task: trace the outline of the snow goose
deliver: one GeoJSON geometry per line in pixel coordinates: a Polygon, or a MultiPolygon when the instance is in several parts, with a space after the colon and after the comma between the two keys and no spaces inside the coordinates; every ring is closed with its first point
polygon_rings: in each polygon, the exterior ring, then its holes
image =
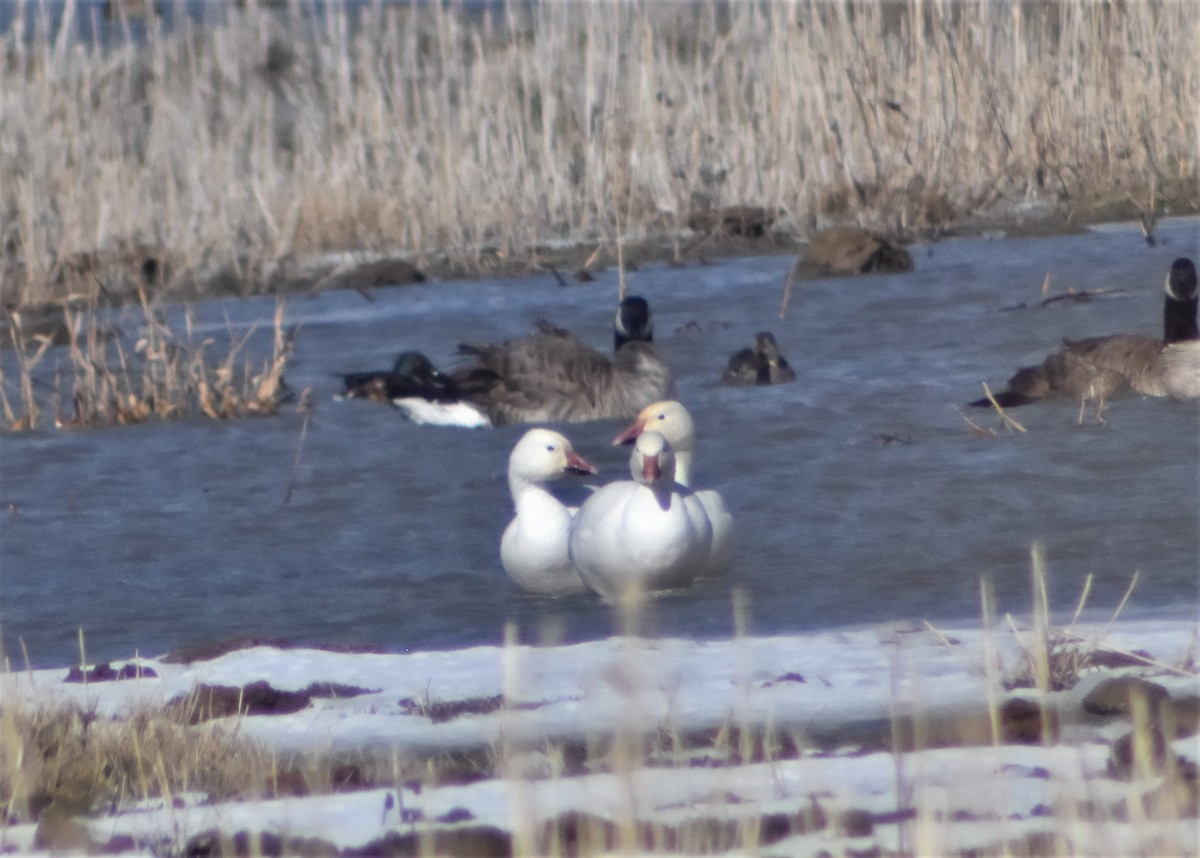
{"type": "Polygon", "coordinates": [[[689,489],[676,483],[676,457],[666,439],[658,432],[645,432],[637,438],[629,465],[634,480],[615,481],[602,487],[584,502],[571,525],[569,543],[570,557],[585,585],[609,601],[618,601],[655,591],[684,587],[693,582],[705,563],[711,547],[712,530],[704,509],[689,489]]]}
{"type": "MultiPolygon", "coordinates": [[[[1019,406],[1046,398],[1067,397],[1096,400],[1098,415],[1108,395],[1128,387],[1145,396],[1200,397],[1200,332],[1197,327],[1197,278],[1193,261],[1181,257],[1172,263],[1166,279],[1163,340],[1131,333],[1063,341],[1058,350],[1038,365],[1022,368],[1009,379],[1006,389],[994,395],[996,402],[1003,408],[1019,406]]],[[[975,407],[989,407],[992,401],[985,398],[968,403],[975,407]]]]}
{"type": "Polygon", "coordinates": [[[502,535],[500,547],[501,563],[508,575],[522,588],[533,593],[556,595],[585,591],[585,587],[569,558],[568,535],[574,510],[555,498],[547,488],[548,483],[568,474],[596,474],[596,469],[576,453],[567,439],[559,433],[541,427],[527,431],[514,447],[509,458],[508,479],[516,514],[502,535]]]}
{"type": "MultiPolygon", "coordinates": [[[[645,431],[654,431],[664,435],[674,452],[676,461],[675,479],[680,485],[692,487],[692,465],[696,440],[694,422],[686,408],[679,401],[669,400],[652,403],[643,409],[633,423],[614,439],[614,445],[633,443],[645,431]]],[[[695,490],[695,495],[703,505],[714,532],[710,555],[700,574],[705,577],[725,574],[731,567],[736,553],[737,543],[732,517],[719,491],[710,490],[695,490]]]]}
{"type": "Polygon", "coordinates": [[[773,334],[767,330],[756,334],[754,347],[741,349],[730,357],[728,365],[722,380],[726,385],[735,386],[767,385],[793,382],[796,374],[781,353],[773,334]]]}
{"type": "Polygon", "coordinates": [[[621,302],[615,316],[614,333],[615,353],[610,356],[595,350],[570,333],[542,322],[537,333],[492,345],[463,345],[460,350],[475,360],[452,374],[452,380],[464,396],[483,411],[494,425],[536,422],[577,422],[633,416],[643,405],[667,395],[671,388],[671,372],[653,346],[653,322],[646,300],[632,295],[621,302]]]}

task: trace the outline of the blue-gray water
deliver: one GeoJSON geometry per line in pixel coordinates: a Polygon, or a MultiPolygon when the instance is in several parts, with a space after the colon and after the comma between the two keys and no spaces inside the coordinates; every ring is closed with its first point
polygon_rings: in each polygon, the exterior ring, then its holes
{"type": "MultiPolygon", "coordinates": [[[[656,601],[653,629],[664,634],[719,636],[732,633],[731,587],[747,595],[750,632],[767,633],[898,619],[969,620],[979,617],[980,577],[991,580],[1001,610],[1029,612],[1030,545],[1044,545],[1053,608],[1071,610],[1091,573],[1093,608],[1113,610],[1136,571],[1141,576],[1131,602],[1134,611],[1191,611],[1198,600],[1198,403],[1128,397],[1109,402],[1104,425],[1076,423],[1076,403],[1047,403],[1014,411],[1029,433],[978,437],[960,415],[961,404],[1053,349],[1060,338],[1124,331],[1159,333],[1163,276],[1175,256],[1198,254],[1197,220],[1160,224],[1164,246],[1149,249],[1132,226],[1107,227],[1075,237],[955,240],[913,248],[918,270],[910,274],[813,281],[798,285],[785,320],[776,317],[789,258],[750,258],[682,268],[651,266],[629,274],[630,286],[656,310],[657,339],[700,430],[696,482],[722,489],[739,522],[743,551],[732,575],[656,601]],[[763,329],[772,329],[799,376],[796,384],[733,390],[716,385],[729,355],[763,329]],[[1128,292],[1036,308],[1047,271],[1053,291],[1126,287],[1128,292]]],[[[400,349],[420,349],[447,366],[459,341],[520,336],[539,315],[571,328],[603,349],[609,346],[617,275],[610,271],[591,283],[560,287],[552,277],[433,284],[377,290],[371,303],[353,291],[289,299],[287,317],[300,326],[288,382],[317,394],[290,503],[284,502],[303,422],[290,408],[276,418],[221,423],[202,419],[82,432],[43,430],[0,438],[0,511],[0,565],[0,628],[10,658],[19,666],[22,640],[34,665],[63,664],[78,658],[78,629],[83,628],[89,659],[117,658],[230,636],[376,644],[395,650],[496,643],[511,619],[525,639],[587,639],[612,633],[610,610],[590,596],[552,599],[521,594],[499,568],[497,540],[511,513],[505,478],[506,458],[523,429],[467,430],[414,426],[383,405],[333,401],[339,372],[387,367],[400,349]]],[[[575,445],[608,479],[625,477],[628,449],[609,445],[623,421],[567,426],[575,445]]],[[[273,300],[213,301],[193,309],[215,337],[271,318],[273,300]]],[[[987,428],[1000,426],[990,412],[972,409],[967,416],[987,428]]],[[[12,354],[0,356],[11,384],[12,354]]]]}

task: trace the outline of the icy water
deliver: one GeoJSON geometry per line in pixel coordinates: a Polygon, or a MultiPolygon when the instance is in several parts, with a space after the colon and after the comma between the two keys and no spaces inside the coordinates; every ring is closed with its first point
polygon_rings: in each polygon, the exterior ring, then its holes
{"type": "MultiPolygon", "coordinates": [[[[720,488],[738,518],[743,550],[731,576],[655,600],[649,628],[659,633],[703,637],[733,633],[732,590],[744,592],[749,632],[768,633],[894,620],[978,618],[980,578],[991,581],[1001,610],[1029,612],[1030,545],[1044,545],[1053,608],[1070,610],[1092,574],[1092,607],[1114,608],[1137,571],[1132,611],[1193,611],[1198,597],[1198,404],[1131,397],[1109,402],[1104,425],[1076,423],[1076,403],[1048,403],[1014,411],[1029,433],[972,434],[960,406],[1055,347],[1059,338],[1127,331],[1159,333],[1163,276],[1176,255],[1197,255],[1200,221],[1161,224],[1165,246],[1149,248],[1128,224],[1058,238],[950,241],[913,248],[918,270],[904,275],[811,281],[798,285],[786,320],[776,316],[790,258],[750,258],[682,268],[650,267],[630,273],[630,289],[647,297],[657,316],[657,341],[676,374],[678,392],[698,423],[697,483],[720,488]],[[796,384],[733,390],[716,385],[729,355],[766,328],[773,331],[798,374],[796,384]],[[1052,290],[1127,288],[1089,301],[1036,306],[1048,271],[1052,290]]],[[[300,327],[289,383],[317,394],[289,503],[284,498],[301,438],[302,419],[289,408],[277,418],[220,423],[204,420],[86,432],[43,431],[0,438],[0,628],[9,655],[19,666],[22,640],[34,665],[65,664],[78,657],[78,630],[83,629],[89,660],[117,658],[232,636],[377,645],[394,651],[497,643],[511,620],[526,641],[607,637],[615,628],[609,608],[589,596],[552,599],[521,594],[499,567],[498,539],[512,512],[505,479],[506,458],[523,429],[469,430],[415,426],[384,405],[334,401],[339,372],[386,367],[401,349],[420,349],[449,366],[457,342],[518,336],[543,315],[607,349],[616,287],[615,271],[565,288],[550,277],[432,284],[377,290],[372,302],[353,292],[291,298],[286,313],[300,327]]],[[[575,446],[610,479],[626,476],[628,449],[609,445],[623,420],[566,426],[575,446]]],[[[269,321],[274,301],[214,301],[194,309],[214,335],[269,321]]],[[[989,412],[971,409],[968,416],[989,429],[1000,425],[989,412]]]]}

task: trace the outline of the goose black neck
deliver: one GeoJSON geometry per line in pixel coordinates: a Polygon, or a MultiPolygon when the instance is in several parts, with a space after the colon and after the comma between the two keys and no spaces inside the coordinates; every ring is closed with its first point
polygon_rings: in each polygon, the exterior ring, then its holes
{"type": "Polygon", "coordinates": [[[653,342],[653,326],[648,303],[640,296],[629,296],[621,301],[616,316],[614,328],[614,351],[618,350],[628,342],[637,341],[653,342]]]}
{"type": "Polygon", "coordinates": [[[1197,294],[1197,276],[1194,263],[1186,257],[1180,257],[1173,262],[1167,275],[1166,288],[1166,298],[1164,306],[1164,342],[1169,343],[1200,339],[1200,331],[1197,326],[1197,306],[1200,298],[1197,294]]]}
{"type": "Polygon", "coordinates": [[[1200,339],[1200,330],[1197,323],[1197,313],[1199,300],[1196,296],[1186,300],[1177,299],[1169,296],[1165,302],[1164,311],[1164,342],[1169,343],[1180,342],[1200,339]]]}

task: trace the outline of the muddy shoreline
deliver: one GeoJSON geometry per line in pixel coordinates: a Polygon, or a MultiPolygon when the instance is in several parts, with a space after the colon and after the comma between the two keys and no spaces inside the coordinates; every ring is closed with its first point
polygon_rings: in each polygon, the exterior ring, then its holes
{"type": "MultiPolygon", "coordinates": [[[[17,325],[26,341],[44,336],[61,345],[70,340],[63,310],[173,301],[193,302],[232,297],[309,295],[331,290],[352,289],[371,300],[373,290],[425,282],[548,275],[565,287],[591,280],[597,274],[623,265],[627,271],[653,264],[704,265],[712,260],[754,256],[801,256],[810,241],[788,220],[754,206],[734,206],[693,214],[685,231],[665,232],[626,243],[619,249],[611,242],[555,242],[513,253],[492,248],[419,254],[410,252],[391,254],[361,250],[287,255],[273,262],[250,261],[209,271],[179,269],[181,255],[160,247],[127,246],[59,261],[45,292],[57,297],[37,303],[17,305],[6,300],[0,308],[0,340],[5,348],[13,345],[12,328],[17,325]]],[[[1096,198],[1088,207],[1068,210],[1052,202],[1040,201],[932,224],[927,217],[925,228],[886,236],[897,245],[988,235],[998,237],[1048,237],[1078,233],[1097,223],[1139,222],[1148,243],[1154,243],[1157,218],[1128,198],[1096,198]]],[[[1200,181],[1181,184],[1159,207],[1163,217],[1200,214],[1200,181]]],[[[5,279],[22,277],[21,269],[9,269],[5,279]]],[[[796,277],[811,276],[798,269],[796,277]]]]}

